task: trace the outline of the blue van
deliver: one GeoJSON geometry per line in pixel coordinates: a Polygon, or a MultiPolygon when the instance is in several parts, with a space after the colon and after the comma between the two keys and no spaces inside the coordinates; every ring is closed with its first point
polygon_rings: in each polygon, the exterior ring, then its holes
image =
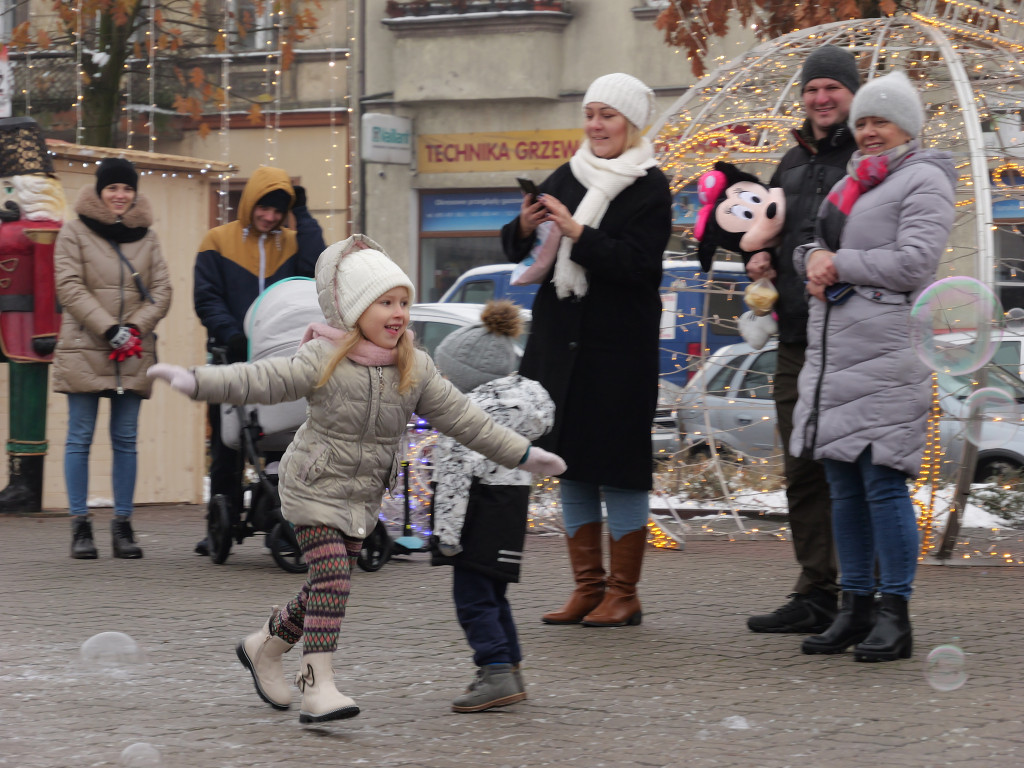
{"type": "MultiPolygon", "coordinates": [[[[663,306],[661,330],[661,376],[681,388],[699,366],[702,355],[706,357],[724,346],[742,341],[739,335],[736,319],[746,308],[743,302],[743,292],[749,281],[741,262],[715,262],[711,276],[705,275],[696,260],[671,258],[675,253],[667,252],[663,267],[661,294],[663,306]]],[[[510,286],[513,264],[497,264],[473,268],[462,274],[441,298],[439,302],[484,303],[493,298],[508,299],[530,310],[538,285],[510,286]]]]}

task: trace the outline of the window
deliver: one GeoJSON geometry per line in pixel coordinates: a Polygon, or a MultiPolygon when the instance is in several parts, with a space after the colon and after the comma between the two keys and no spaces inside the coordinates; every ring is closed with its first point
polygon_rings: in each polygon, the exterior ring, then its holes
{"type": "Polygon", "coordinates": [[[263,0],[230,0],[230,11],[234,25],[232,43],[243,48],[262,50],[276,48],[276,30],[274,26],[273,3],[263,0]]]}
{"type": "Polygon", "coordinates": [[[455,301],[469,303],[478,303],[485,304],[493,298],[495,293],[495,283],[491,280],[480,280],[466,283],[459,291],[455,301]]]}
{"type": "Polygon", "coordinates": [[[772,391],[773,377],[776,365],[777,350],[768,350],[760,355],[755,359],[746,373],[740,391],[734,394],[738,397],[757,399],[771,399],[772,391]]]}
{"type": "Polygon", "coordinates": [[[743,363],[745,359],[746,355],[740,355],[731,360],[716,373],[707,387],[707,391],[709,395],[730,396],[734,394],[731,390],[731,383],[735,375],[737,370],[743,363]]]}

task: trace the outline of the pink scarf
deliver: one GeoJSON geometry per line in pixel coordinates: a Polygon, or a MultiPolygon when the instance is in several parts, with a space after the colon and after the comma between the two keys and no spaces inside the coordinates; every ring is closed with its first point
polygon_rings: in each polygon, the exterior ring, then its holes
{"type": "MultiPolygon", "coordinates": [[[[365,339],[361,339],[347,355],[349,359],[358,364],[370,367],[387,366],[395,364],[397,356],[397,349],[389,349],[383,348],[365,339]]],[[[348,333],[324,323],[312,323],[307,327],[299,346],[311,340],[321,338],[328,340],[337,346],[347,337],[348,333]]],[[[408,328],[405,332],[409,334],[411,339],[412,330],[408,328]]]]}
{"type": "Polygon", "coordinates": [[[828,195],[828,199],[844,216],[848,216],[854,204],[861,195],[881,183],[888,176],[889,166],[889,159],[886,155],[864,156],[857,165],[849,170],[849,174],[842,184],[833,188],[828,195]]]}

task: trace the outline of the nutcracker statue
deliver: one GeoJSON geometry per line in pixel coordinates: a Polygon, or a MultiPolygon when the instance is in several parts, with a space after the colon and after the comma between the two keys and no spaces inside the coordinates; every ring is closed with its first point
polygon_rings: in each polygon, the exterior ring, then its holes
{"type": "Polygon", "coordinates": [[[9,433],[7,443],[10,482],[0,494],[0,514],[41,512],[44,461],[47,450],[46,423],[48,385],[48,365],[52,361],[60,320],[54,280],[54,244],[66,210],[65,198],[37,123],[29,117],[0,118],[0,360],[9,363],[9,433]]]}

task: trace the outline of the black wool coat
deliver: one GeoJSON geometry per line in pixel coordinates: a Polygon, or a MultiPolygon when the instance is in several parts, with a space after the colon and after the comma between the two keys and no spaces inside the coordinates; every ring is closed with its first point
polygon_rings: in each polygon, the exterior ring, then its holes
{"type": "MultiPolygon", "coordinates": [[[[532,308],[532,328],[518,373],[543,384],[556,404],[555,428],[535,443],[564,457],[568,467],[563,478],[626,489],[649,490],[652,486],[652,423],[656,407],[659,370],[660,287],[663,255],[671,231],[671,196],[667,178],[655,167],[614,198],[598,228],[587,227],[572,249],[571,259],[587,269],[589,288],[585,297],[558,299],[550,274],[540,286],[532,308]]],[[[540,193],[551,194],[574,212],[587,191],[564,163],[539,185],[540,193]]],[[[527,257],[536,237],[519,238],[517,217],[502,229],[503,248],[509,260],[517,263],[527,257]]]]}

